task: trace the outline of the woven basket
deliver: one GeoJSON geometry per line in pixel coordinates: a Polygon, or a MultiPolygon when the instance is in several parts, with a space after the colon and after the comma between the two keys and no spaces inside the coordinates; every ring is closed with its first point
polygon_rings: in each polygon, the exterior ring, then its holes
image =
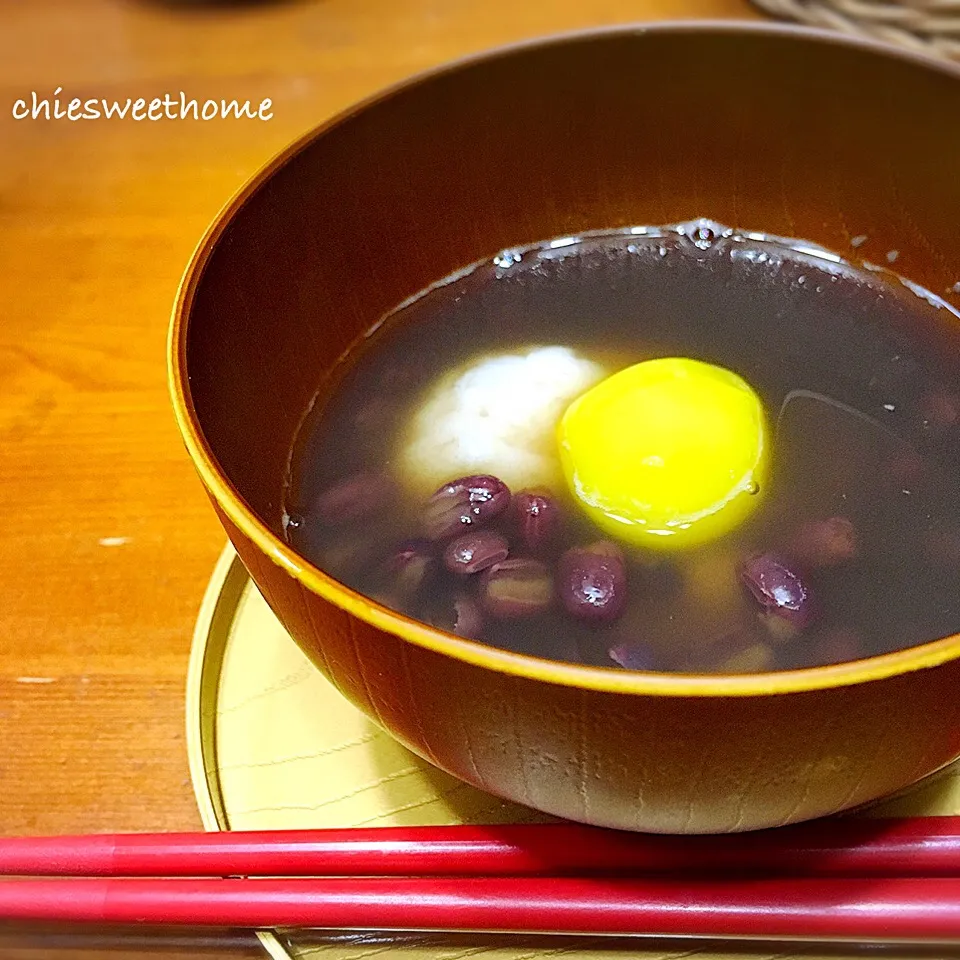
{"type": "Polygon", "coordinates": [[[752,0],[756,5],[775,16],[855,35],[867,35],[939,57],[960,61],[960,0],[816,0],[752,0]]]}

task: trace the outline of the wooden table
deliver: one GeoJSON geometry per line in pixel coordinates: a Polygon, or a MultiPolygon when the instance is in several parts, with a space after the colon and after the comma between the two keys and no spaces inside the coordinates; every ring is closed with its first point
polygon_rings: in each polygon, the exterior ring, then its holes
{"type": "MultiPolygon", "coordinates": [[[[196,829],[200,826],[189,781],[184,741],[184,683],[192,626],[205,585],[224,539],[179,440],[168,403],[164,352],[168,318],[178,281],[197,240],[226,199],[284,144],[343,107],[403,77],[470,51],[544,33],[643,19],[754,16],[744,0],[569,0],[499,5],[461,0],[309,0],[246,4],[124,0],[0,0],[0,743],[0,827],[5,833],[196,829]],[[272,120],[13,119],[14,101],[53,98],[57,87],[63,109],[71,99],[179,97],[271,101],[272,120]]],[[[94,956],[100,947],[68,949],[24,935],[8,942],[2,956],[94,956]]],[[[240,956],[256,946],[244,939],[217,947],[217,956],[240,956]]],[[[195,956],[195,945],[167,946],[166,956],[195,956]]]]}

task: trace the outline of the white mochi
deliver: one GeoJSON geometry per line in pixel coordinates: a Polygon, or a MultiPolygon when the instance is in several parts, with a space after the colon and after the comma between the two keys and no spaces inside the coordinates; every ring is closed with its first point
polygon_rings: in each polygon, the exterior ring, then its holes
{"type": "Polygon", "coordinates": [[[470,474],[494,474],[514,491],[532,487],[556,488],[563,483],[555,436],[557,424],[568,405],[607,374],[602,367],[563,346],[535,347],[523,352],[484,356],[444,376],[430,388],[402,438],[397,460],[401,478],[410,489],[427,496],[446,481],[470,474]]]}

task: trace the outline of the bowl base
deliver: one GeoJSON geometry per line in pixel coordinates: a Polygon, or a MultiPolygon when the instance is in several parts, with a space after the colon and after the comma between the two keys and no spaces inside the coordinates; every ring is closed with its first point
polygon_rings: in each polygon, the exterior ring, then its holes
{"type": "MultiPolygon", "coordinates": [[[[226,547],[209,584],[195,630],[188,683],[187,710],[188,749],[194,788],[205,829],[286,829],[358,826],[548,821],[545,815],[491,796],[440,771],[402,747],[344,699],[308,661],[268,608],[231,547],[226,547]]],[[[275,958],[358,960],[383,952],[395,960],[454,960],[468,956],[485,960],[533,960],[560,952],[584,960],[667,960],[680,954],[722,960],[769,959],[770,946],[692,941],[684,953],[675,940],[668,943],[617,938],[499,937],[355,933],[261,933],[265,948],[275,958]]],[[[870,817],[960,814],[960,762],[861,813],[870,817]]],[[[797,946],[795,953],[773,950],[779,960],[825,960],[853,956],[852,948],[797,946]]],[[[883,955],[892,960],[913,960],[926,954],[898,948],[883,955]]]]}

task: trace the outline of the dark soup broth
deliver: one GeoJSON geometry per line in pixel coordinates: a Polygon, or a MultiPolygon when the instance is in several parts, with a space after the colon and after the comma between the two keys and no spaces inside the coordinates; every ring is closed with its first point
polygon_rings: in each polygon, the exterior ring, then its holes
{"type": "Polygon", "coordinates": [[[802,668],[869,657],[948,636],[960,629],[960,323],[949,305],[886,270],[851,263],[812,245],[700,222],[599,232],[507,251],[437,283],[386,316],[321,387],[296,441],[285,498],[285,536],[304,557],[346,585],[416,619],[482,643],[540,657],[619,669],[739,673],[802,668]],[[734,458],[762,448],[754,474],[742,473],[734,458]],[[717,406],[730,383],[741,385],[729,411],[717,406]],[[742,485],[729,495],[710,490],[728,475],[742,485]],[[674,393],[660,394],[664,369],[674,393]]]}

